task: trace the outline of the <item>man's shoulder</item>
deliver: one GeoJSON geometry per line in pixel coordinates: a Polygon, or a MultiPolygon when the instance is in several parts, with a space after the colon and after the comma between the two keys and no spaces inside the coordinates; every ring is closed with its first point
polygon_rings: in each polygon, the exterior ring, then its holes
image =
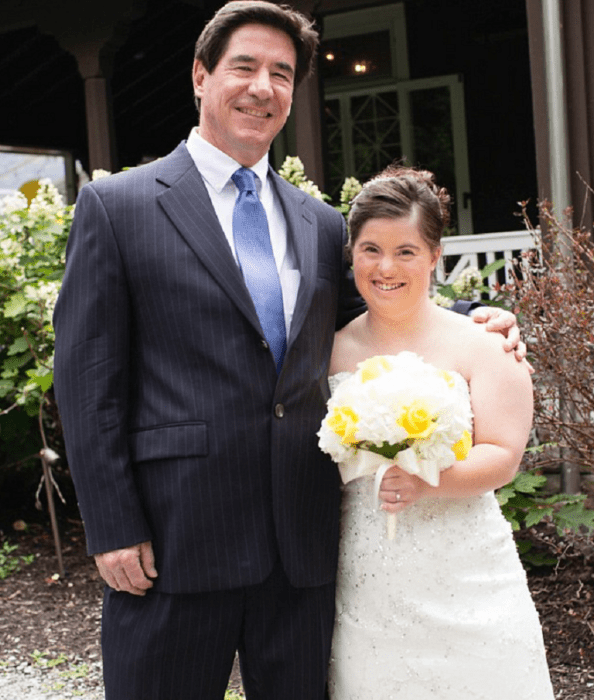
{"type": "Polygon", "coordinates": [[[98,194],[132,189],[136,187],[145,187],[148,181],[157,179],[174,180],[189,168],[195,167],[183,142],[167,155],[144,164],[125,168],[119,172],[105,176],[88,183],[85,187],[92,187],[98,194]]]}

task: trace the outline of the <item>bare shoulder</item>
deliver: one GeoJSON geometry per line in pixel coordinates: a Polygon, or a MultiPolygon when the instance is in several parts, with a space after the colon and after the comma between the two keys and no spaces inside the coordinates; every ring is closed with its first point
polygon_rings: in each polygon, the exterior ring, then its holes
{"type": "Polygon", "coordinates": [[[475,376],[482,373],[489,373],[493,376],[497,376],[500,381],[505,377],[508,381],[524,383],[531,387],[530,375],[527,364],[517,361],[513,352],[507,352],[504,348],[505,338],[502,333],[486,331],[484,323],[476,323],[470,319],[466,319],[466,323],[462,325],[460,341],[463,344],[465,359],[471,374],[475,376]]]}
{"type": "Polygon", "coordinates": [[[512,376],[518,377],[528,372],[526,365],[517,361],[513,353],[506,352],[503,347],[505,338],[500,332],[486,332],[484,323],[476,323],[469,317],[440,308],[436,316],[438,322],[436,326],[436,332],[454,367],[470,381],[471,376],[484,371],[495,372],[504,371],[512,376]]]}

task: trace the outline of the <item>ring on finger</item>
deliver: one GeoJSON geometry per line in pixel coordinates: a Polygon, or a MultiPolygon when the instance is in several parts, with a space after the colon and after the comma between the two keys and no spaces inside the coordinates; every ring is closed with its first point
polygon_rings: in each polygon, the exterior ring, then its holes
{"type": "Polygon", "coordinates": [[[400,492],[396,492],[396,501],[400,501],[401,497],[401,496],[400,492]]]}

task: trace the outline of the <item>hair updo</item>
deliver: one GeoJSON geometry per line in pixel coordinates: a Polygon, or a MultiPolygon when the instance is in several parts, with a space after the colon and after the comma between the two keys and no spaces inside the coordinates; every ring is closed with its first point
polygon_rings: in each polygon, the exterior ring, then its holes
{"type": "Polygon", "coordinates": [[[347,251],[351,257],[353,248],[365,224],[372,219],[394,219],[416,217],[421,235],[432,251],[439,249],[443,232],[450,220],[450,196],[445,188],[435,185],[434,174],[427,170],[391,165],[365,184],[359,194],[354,198],[348,218],[349,237],[347,251]]]}

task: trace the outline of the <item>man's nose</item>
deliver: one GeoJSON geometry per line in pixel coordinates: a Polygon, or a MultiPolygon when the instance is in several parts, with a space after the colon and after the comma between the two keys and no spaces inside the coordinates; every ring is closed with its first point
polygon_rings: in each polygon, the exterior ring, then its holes
{"type": "Polygon", "coordinates": [[[260,99],[267,99],[272,93],[272,87],[269,73],[264,68],[255,72],[249,86],[249,93],[260,99]]]}

